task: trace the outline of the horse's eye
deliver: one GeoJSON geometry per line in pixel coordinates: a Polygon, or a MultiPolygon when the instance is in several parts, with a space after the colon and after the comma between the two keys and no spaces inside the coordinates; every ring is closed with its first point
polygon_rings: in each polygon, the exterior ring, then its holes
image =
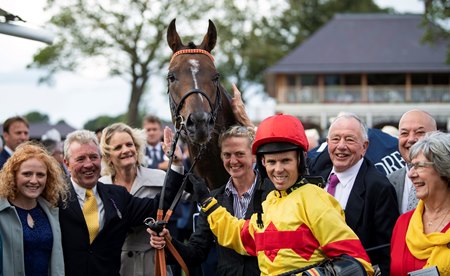
{"type": "Polygon", "coordinates": [[[171,82],[174,82],[176,79],[174,74],[173,73],[169,73],[167,76],[167,80],[171,82]]]}
{"type": "Polygon", "coordinates": [[[218,73],[215,75],[214,75],[213,79],[212,77],[213,82],[218,82],[220,78],[220,74],[218,73]]]}

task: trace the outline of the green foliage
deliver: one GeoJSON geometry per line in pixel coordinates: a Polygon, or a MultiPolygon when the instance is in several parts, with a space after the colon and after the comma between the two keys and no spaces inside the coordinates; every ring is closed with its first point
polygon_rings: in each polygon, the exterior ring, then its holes
{"type": "MultiPolygon", "coordinates": [[[[431,43],[441,40],[446,41],[450,41],[450,2],[447,0],[424,0],[425,4],[425,11],[422,24],[425,29],[425,33],[423,39],[423,41],[431,43]]],[[[448,42],[447,60],[446,58],[447,64],[450,64],[450,42],[448,42]]]]}
{"type": "MultiPolygon", "coordinates": [[[[177,18],[177,28],[185,43],[187,38],[194,38],[200,42],[207,29],[207,19],[212,19],[218,30],[218,42],[213,54],[216,56],[218,70],[224,76],[227,87],[232,82],[236,83],[243,93],[250,84],[263,84],[264,70],[274,64],[281,58],[291,51],[329,20],[338,12],[380,12],[372,0],[227,0],[220,1],[206,0],[156,0],[152,1],[138,0],[48,0],[48,9],[54,13],[49,23],[57,35],[56,43],[40,50],[33,56],[33,62],[29,67],[45,68],[47,73],[39,81],[51,83],[53,75],[61,71],[78,72],[89,66],[101,66],[108,69],[111,76],[121,76],[130,83],[130,98],[125,122],[132,126],[139,126],[139,104],[151,77],[166,75],[160,71],[166,67],[171,54],[165,38],[168,24],[173,18],[177,18]]],[[[153,94],[161,91],[152,90],[153,94]]]]}
{"type": "Polygon", "coordinates": [[[126,117],[124,113],[120,115],[116,116],[111,116],[103,115],[91,120],[90,120],[84,124],[83,128],[89,130],[94,131],[100,128],[103,128],[117,122],[125,122],[126,117]]]}
{"type": "Polygon", "coordinates": [[[28,120],[29,123],[36,123],[40,122],[47,123],[49,122],[49,116],[46,114],[41,113],[37,111],[34,111],[30,112],[23,116],[28,120]]]}

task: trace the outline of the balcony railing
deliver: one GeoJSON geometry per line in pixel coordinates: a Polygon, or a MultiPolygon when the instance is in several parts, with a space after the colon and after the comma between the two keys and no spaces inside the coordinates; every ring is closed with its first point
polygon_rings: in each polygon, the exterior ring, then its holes
{"type": "Polygon", "coordinates": [[[450,85],[433,86],[425,85],[413,85],[408,93],[405,85],[397,86],[367,86],[367,97],[364,97],[361,86],[328,86],[322,87],[323,93],[323,102],[320,96],[321,87],[317,86],[310,86],[296,89],[291,88],[286,91],[285,103],[318,103],[322,102],[327,103],[392,103],[450,103],[450,85]]]}

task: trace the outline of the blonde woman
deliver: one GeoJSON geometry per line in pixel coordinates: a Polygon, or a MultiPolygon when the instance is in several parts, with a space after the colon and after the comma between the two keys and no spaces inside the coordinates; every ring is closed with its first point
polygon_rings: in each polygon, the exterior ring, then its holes
{"type": "MultiPolygon", "coordinates": [[[[134,129],[123,123],[116,123],[104,129],[102,133],[101,143],[102,159],[102,176],[99,180],[100,182],[124,186],[131,195],[141,198],[146,197],[152,198],[161,191],[165,175],[164,171],[157,169],[152,169],[143,167],[145,146],[145,134],[142,130],[134,129]]],[[[120,274],[123,276],[130,275],[153,275],[154,271],[154,250],[149,243],[149,237],[144,224],[140,227],[137,227],[130,231],[122,248],[120,274]]],[[[180,158],[179,158],[172,164],[181,165],[180,158]]],[[[181,157],[181,151],[176,154],[181,157]]],[[[168,274],[171,275],[169,267],[168,268],[168,274]]],[[[164,144],[163,149],[168,148],[164,144]]]]}
{"type": "Polygon", "coordinates": [[[30,142],[26,142],[18,147],[12,156],[8,159],[0,173],[0,231],[3,241],[3,275],[64,275],[64,266],[59,219],[59,210],[57,206],[59,202],[65,202],[67,197],[67,185],[62,177],[63,173],[57,161],[41,146],[30,142]]]}

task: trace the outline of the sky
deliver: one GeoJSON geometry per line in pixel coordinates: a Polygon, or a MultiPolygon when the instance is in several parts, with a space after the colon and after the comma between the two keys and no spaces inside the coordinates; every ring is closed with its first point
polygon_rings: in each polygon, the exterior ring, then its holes
{"type": "MultiPolygon", "coordinates": [[[[25,114],[32,111],[37,111],[48,115],[52,124],[64,119],[70,125],[76,128],[82,128],[87,121],[102,115],[116,116],[126,112],[130,95],[128,82],[120,78],[110,78],[94,69],[80,73],[61,73],[56,76],[54,86],[38,85],[38,78],[44,74],[37,70],[26,69],[27,65],[31,63],[33,54],[47,45],[43,43],[7,35],[0,34],[0,123],[12,116],[25,114]]],[[[0,0],[0,8],[18,16],[27,21],[26,26],[37,27],[42,27],[49,16],[44,10],[46,0],[0,0]]],[[[170,115],[165,85],[162,79],[153,79],[153,83],[162,83],[153,90],[145,93],[142,100],[148,112],[155,114],[165,120],[170,120],[170,115]]],[[[253,95],[247,97],[247,110],[252,120],[261,120],[274,113],[275,101],[256,93],[247,93],[253,95]]],[[[419,0],[374,0],[380,7],[390,7],[399,12],[423,13],[423,2],[419,0]]]]}

